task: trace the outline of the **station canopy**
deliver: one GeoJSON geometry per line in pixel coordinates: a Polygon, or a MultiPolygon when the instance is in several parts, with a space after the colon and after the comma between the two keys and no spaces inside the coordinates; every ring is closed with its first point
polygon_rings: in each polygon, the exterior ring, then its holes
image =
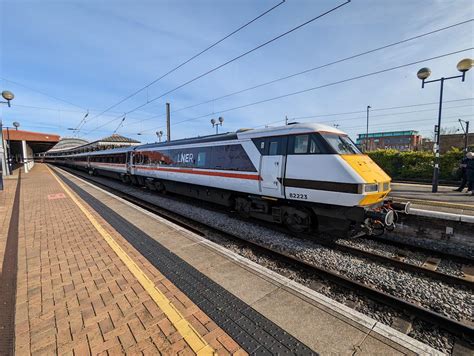
{"type": "Polygon", "coordinates": [[[32,149],[33,153],[39,153],[47,151],[57,144],[60,140],[60,136],[54,134],[35,132],[12,129],[3,129],[3,138],[5,141],[9,141],[13,144],[18,143],[22,141],[26,141],[27,145],[32,149]]]}

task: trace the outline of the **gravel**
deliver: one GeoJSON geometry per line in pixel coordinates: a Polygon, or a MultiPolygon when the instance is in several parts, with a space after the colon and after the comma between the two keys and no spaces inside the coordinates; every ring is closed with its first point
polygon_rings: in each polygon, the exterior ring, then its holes
{"type": "MultiPolygon", "coordinates": [[[[246,239],[256,241],[273,249],[285,252],[324,268],[340,273],[351,279],[376,287],[380,290],[420,305],[459,321],[471,319],[473,307],[472,292],[465,287],[455,287],[421,276],[357,258],[353,256],[321,246],[314,242],[295,238],[289,235],[266,228],[251,221],[245,221],[218,211],[202,208],[207,204],[183,202],[171,197],[160,195],[141,189],[124,185],[118,182],[100,178],[95,178],[101,182],[181,215],[229,233],[238,235],[246,239]]],[[[277,272],[314,289],[323,294],[381,322],[391,326],[393,319],[402,316],[391,308],[378,304],[345,289],[290,266],[255,253],[252,249],[231,241],[223,241],[221,236],[215,236],[215,240],[228,248],[277,272]]],[[[424,323],[415,323],[411,336],[434,347],[443,352],[450,353],[453,345],[453,337],[424,323]]],[[[458,269],[459,266],[447,264],[442,267],[447,269],[458,269]]],[[[395,249],[385,245],[387,253],[395,253],[395,249]]],[[[353,243],[362,243],[356,239],[353,243]]],[[[415,261],[420,259],[414,256],[415,261]]]]}
{"type": "MultiPolygon", "coordinates": [[[[381,241],[377,241],[361,238],[355,238],[349,239],[343,238],[345,239],[337,239],[336,242],[340,244],[357,248],[363,250],[389,257],[404,256],[403,261],[420,267],[428,258],[433,256],[426,253],[415,251],[388,245],[381,241]]],[[[463,277],[462,264],[446,259],[442,259],[437,269],[440,272],[459,277],[463,277]]]]}

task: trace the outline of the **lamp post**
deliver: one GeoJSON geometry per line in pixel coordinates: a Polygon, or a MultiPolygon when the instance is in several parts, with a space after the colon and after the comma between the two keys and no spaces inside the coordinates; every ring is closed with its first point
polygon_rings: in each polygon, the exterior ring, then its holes
{"type": "MultiPolygon", "coordinates": [[[[5,154],[6,154],[5,146],[3,138],[3,132],[2,121],[0,117],[0,159],[1,163],[2,173],[0,176],[0,188],[3,189],[3,180],[2,175],[8,176],[10,173],[9,167],[7,167],[5,154]]],[[[7,104],[9,108],[10,106],[11,108],[11,104],[10,102],[14,99],[14,95],[12,92],[5,90],[6,91],[2,91],[1,96],[7,101],[0,101],[1,104],[7,104]]]]}
{"type": "Polygon", "coordinates": [[[158,138],[160,143],[161,143],[162,138],[163,134],[163,131],[157,131],[156,134],[158,138]]]}
{"type": "Polygon", "coordinates": [[[366,126],[366,134],[365,145],[365,149],[366,153],[368,151],[369,143],[368,139],[369,127],[369,110],[371,107],[372,106],[367,106],[367,114],[366,119],[367,117],[366,126]]]}
{"type": "Polygon", "coordinates": [[[222,126],[224,121],[224,118],[223,117],[219,117],[217,121],[215,119],[211,119],[211,121],[212,127],[216,127],[216,134],[218,134],[218,129],[219,125],[222,126]]]}
{"type": "Polygon", "coordinates": [[[465,136],[464,149],[465,153],[467,153],[468,149],[468,144],[469,126],[469,121],[465,121],[465,120],[458,119],[459,123],[460,123],[461,127],[463,130],[465,136]],[[463,124],[464,122],[465,126],[464,128],[463,124]]]}
{"type": "Polygon", "coordinates": [[[434,150],[435,152],[435,161],[433,174],[432,187],[432,192],[436,193],[438,190],[439,173],[440,153],[440,138],[441,128],[442,106],[443,98],[444,82],[447,80],[460,78],[464,83],[466,73],[473,65],[473,60],[469,58],[460,60],[457,65],[457,69],[463,74],[449,77],[442,77],[438,79],[427,81],[426,80],[431,74],[431,70],[425,67],[420,69],[417,73],[417,77],[422,81],[422,88],[424,88],[425,84],[437,82],[440,82],[440,96],[439,100],[438,121],[436,137],[436,141],[434,150]]]}

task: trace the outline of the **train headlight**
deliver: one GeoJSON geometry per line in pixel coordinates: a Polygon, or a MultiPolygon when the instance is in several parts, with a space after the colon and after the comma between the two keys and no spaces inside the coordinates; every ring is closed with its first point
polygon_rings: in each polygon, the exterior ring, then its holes
{"type": "Polygon", "coordinates": [[[368,193],[377,192],[378,190],[378,184],[364,184],[364,193],[368,193]]]}

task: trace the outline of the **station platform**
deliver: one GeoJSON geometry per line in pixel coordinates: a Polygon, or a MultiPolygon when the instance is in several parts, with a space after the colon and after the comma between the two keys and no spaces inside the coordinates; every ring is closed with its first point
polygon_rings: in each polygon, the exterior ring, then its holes
{"type": "Polygon", "coordinates": [[[0,315],[0,354],[62,354],[85,355],[91,354],[236,355],[256,354],[341,355],[369,354],[390,355],[440,354],[436,350],[299,284],[260,266],[199,236],[135,206],[65,172],[38,163],[28,174],[22,174],[5,182],[5,191],[0,192],[1,213],[0,228],[0,315]]]}
{"type": "Polygon", "coordinates": [[[455,187],[449,186],[438,186],[438,193],[432,193],[432,186],[427,184],[403,183],[391,183],[392,190],[390,196],[396,201],[411,201],[413,208],[464,215],[474,216],[474,196],[471,195],[464,192],[458,192],[454,191],[455,187]]]}

